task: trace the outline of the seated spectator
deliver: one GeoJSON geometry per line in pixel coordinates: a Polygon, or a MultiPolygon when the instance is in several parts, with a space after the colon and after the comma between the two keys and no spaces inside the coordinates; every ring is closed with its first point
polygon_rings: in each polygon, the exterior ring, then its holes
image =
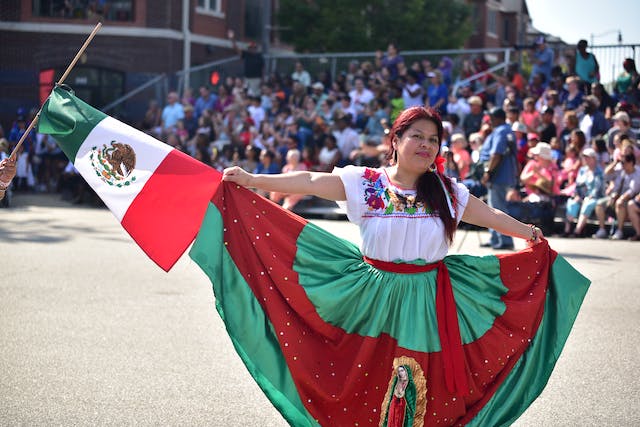
{"type": "Polygon", "coordinates": [[[582,106],[583,108],[583,116],[580,122],[579,126],[585,135],[586,143],[589,144],[592,138],[603,135],[606,133],[609,127],[607,122],[602,112],[597,109],[598,103],[599,102],[596,97],[592,95],[585,96],[582,106]]]}
{"type": "MultiPolygon", "coordinates": [[[[628,140],[624,134],[619,138],[614,138],[617,146],[612,155],[612,161],[605,166],[604,171],[605,181],[609,183],[609,182],[613,181],[622,173],[624,156],[629,155],[633,155],[635,150],[635,145],[628,140]],[[622,144],[616,142],[620,139],[624,140],[622,144]]],[[[636,164],[637,162],[637,156],[636,158],[636,164]]]]}
{"type": "Polygon", "coordinates": [[[477,163],[479,159],[480,150],[484,142],[484,138],[483,134],[479,132],[474,132],[469,137],[469,146],[471,157],[472,164],[477,163]]]}
{"type": "Polygon", "coordinates": [[[365,87],[364,81],[362,77],[356,77],[354,80],[354,89],[349,92],[349,96],[351,101],[351,105],[352,109],[355,113],[356,119],[356,123],[364,123],[365,119],[364,108],[369,105],[371,101],[375,98],[374,94],[369,89],[365,87]]]}
{"type": "Polygon", "coordinates": [[[628,201],[628,211],[629,217],[633,227],[635,234],[628,239],[631,241],[640,241],[640,194],[637,194],[633,199],[628,201]]]}
{"type": "Polygon", "coordinates": [[[562,236],[582,237],[587,221],[594,211],[598,200],[603,197],[604,182],[603,171],[597,163],[597,154],[592,148],[588,148],[583,151],[582,155],[585,165],[580,168],[578,172],[573,192],[567,201],[566,208],[565,228],[562,236]],[[572,234],[571,230],[573,223],[577,218],[577,224],[572,234]]]}
{"type": "Polygon", "coordinates": [[[278,165],[276,161],[276,156],[274,152],[268,149],[263,149],[260,154],[258,164],[254,172],[256,174],[279,174],[281,169],[278,165]]]}
{"type": "Polygon", "coordinates": [[[528,140],[527,127],[522,123],[517,121],[512,124],[512,130],[514,133],[516,140],[517,154],[516,156],[521,170],[528,161],[527,155],[530,148],[528,144],[528,140]]]}
{"type": "Polygon", "coordinates": [[[527,126],[527,132],[538,132],[538,128],[540,127],[541,121],[540,113],[535,109],[535,99],[529,97],[524,100],[524,108],[520,115],[520,121],[527,126]]]}
{"type": "Polygon", "coordinates": [[[559,173],[560,186],[568,188],[562,193],[573,192],[578,172],[582,165],[580,158],[580,154],[574,145],[569,145],[565,151],[565,157],[562,163],[559,173]]]}
{"type": "Polygon", "coordinates": [[[390,95],[391,115],[390,113],[391,122],[395,121],[395,119],[405,108],[404,100],[403,95],[403,87],[393,84],[390,90],[390,95]]]}
{"type": "Polygon", "coordinates": [[[543,193],[549,196],[559,194],[559,189],[558,168],[553,159],[549,143],[540,142],[528,151],[533,158],[527,162],[520,175],[520,180],[523,185],[527,195],[536,194],[542,197],[543,193]]]}
{"type": "Polygon", "coordinates": [[[228,87],[222,84],[218,89],[218,98],[215,104],[215,111],[222,113],[226,113],[231,110],[234,106],[234,98],[230,91],[228,87]]]}
{"type": "Polygon", "coordinates": [[[364,110],[367,120],[363,133],[365,142],[371,145],[380,145],[385,134],[385,127],[389,120],[389,116],[386,110],[386,103],[384,99],[374,99],[364,110]]]}
{"type": "Polygon", "coordinates": [[[162,115],[162,111],[159,106],[158,102],[154,99],[149,101],[149,105],[140,126],[142,130],[153,135],[156,138],[160,137],[162,131],[161,126],[162,115]]]}
{"type": "Polygon", "coordinates": [[[341,160],[340,165],[343,166],[347,164],[351,156],[352,151],[358,149],[360,144],[360,138],[357,132],[349,126],[349,116],[340,115],[335,118],[335,128],[332,133],[336,140],[336,142],[341,154],[341,160]]]}
{"type": "Polygon", "coordinates": [[[606,136],[608,144],[608,148],[613,149],[615,148],[614,143],[614,137],[617,135],[627,135],[629,139],[636,143],[637,137],[635,133],[631,127],[631,121],[628,113],[624,111],[618,111],[613,117],[613,125],[608,131],[606,136]]]}
{"type": "Polygon", "coordinates": [[[596,152],[598,166],[604,170],[605,166],[610,163],[611,157],[607,148],[607,144],[604,138],[595,138],[592,142],[591,148],[596,152]]]}
{"type": "Polygon", "coordinates": [[[453,160],[456,164],[460,179],[465,179],[468,175],[471,164],[471,157],[468,150],[467,151],[468,144],[466,139],[462,133],[457,133],[451,136],[451,152],[453,160]]]}
{"type": "MultiPolygon", "coordinates": [[[[299,150],[295,149],[291,149],[287,151],[286,158],[286,164],[282,169],[282,173],[286,173],[307,170],[305,164],[301,162],[301,154],[299,150]]],[[[293,209],[297,203],[305,197],[305,195],[299,194],[288,194],[276,192],[270,192],[270,199],[276,203],[283,201],[282,207],[289,210],[293,209]]]]}
{"type": "Polygon", "coordinates": [[[561,164],[564,158],[564,155],[562,151],[562,146],[559,138],[553,137],[552,139],[551,137],[550,145],[552,149],[552,155],[556,164],[561,164]]]}
{"type": "Polygon", "coordinates": [[[564,116],[565,112],[561,104],[560,106],[558,91],[551,89],[546,92],[545,98],[545,107],[543,107],[543,113],[545,108],[553,108],[553,122],[556,128],[557,134],[554,136],[559,137],[561,133],[564,128],[564,116]]]}
{"type": "Polygon", "coordinates": [[[172,132],[175,128],[178,121],[184,119],[184,110],[183,105],[178,102],[179,98],[178,93],[174,91],[168,93],[167,100],[167,104],[164,108],[162,112],[162,117],[161,124],[163,132],[168,133],[172,132]]]}
{"type": "Polygon", "coordinates": [[[454,115],[460,120],[464,120],[467,114],[470,114],[471,108],[466,98],[462,96],[456,96],[456,94],[450,94],[449,97],[448,102],[446,106],[446,111],[448,112],[449,116],[454,115]]]}
{"type": "Polygon", "coordinates": [[[591,85],[591,91],[594,96],[599,100],[599,105],[598,109],[604,114],[605,119],[610,120],[614,111],[616,102],[606,90],[602,83],[596,82],[591,85]]]}
{"type": "Polygon", "coordinates": [[[579,81],[578,77],[574,76],[569,76],[565,81],[567,88],[567,93],[566,97],[563,101],[565,111],[576,110],[582,105],[582,101],[583,95],[580,90],[579,81]]]}
{"type": "Polygon", "coordinates": [[[454,160],[453,152],[451,150],[448,146],[442,146],[441,150],[441,154],[445,160],[444,167],[444,171],[445,175],[458,180],[460,179],[460,175],[457,164],[454,160]]]}
{"type": "Polygon", "coordinates": [[[544,74],[540,73],[532,73],[532,78],[531,76],[530,82],[527,88],[528,94],[536,99],[542,96],[545,90],[548,85],[548,81],[544,74]]]}
{"type": "Polygon", "coordinates": [[[248,145],[245,149],[245,154],[244,158],[240,163],[240,167],[247,172],[252,173],[258,168],[259,158],[261,150],[253,145],[248,145]]]}
{"type": "Polygon", "coordinates": [[[569,145],[573,145],[579,153],[582,152],[586,145],[586,138],[584,132],[578,129],[573,129],[569,135],[569,145]]]}
{"type": "Polygon", "coordinates": [[[304,87],[305,91],[311,86],[311,77],[309,73],[304,68],[302,62],[298,61],[295,64],[295,68],[293,73],[291,75],[292,80],[297,81],[304,87]]]}
{"type": "Polygon", "coordinates": [[[543,108],[541,119],[541,123],[539,124],[537,132],[540,134],[541,141],[550,143],[552,139],[557,137],[558,132],[553,120],[554,120],[554,109],[548,106],[543,108]]]}
{"type": "Polygon", "coordinates": [[[592,236],[602,239],[607,238],[608,235],[605,226],[606,215],[609,214],[615,215],[617,227],[610,238],[617,240],[624,239],[623,228],[627,215],[628,201],[634,198],[640,191],[640,167],[636,166],[634,154],[626,154],[622,160],[622,168],[619,172],[614,180],[610,182],[605,192],[605,197],[598,200],[595,209],[599,227],[597,232],[592,236]]]}
{"type": "Polygon", "coordinates": [[[325,138],[324,143],[320,150],[318,154],[318,162],[317,171],[326,172],[331,172],[340,162],[341,158],[341,154],[339,149],[337,145],[337,141],[335,136],[331,134],[327,134],[325,138]]]}
{"type": "Polygon", "coordinates": [[[462,127],[466,137],[469,138],[472,133],[479,131],[481,126],[484,115],[483,110],[483,102],[481,98],[477,96],[471,96],[468,100],[470,111],[464,118],[462,123],[462,127]]]}

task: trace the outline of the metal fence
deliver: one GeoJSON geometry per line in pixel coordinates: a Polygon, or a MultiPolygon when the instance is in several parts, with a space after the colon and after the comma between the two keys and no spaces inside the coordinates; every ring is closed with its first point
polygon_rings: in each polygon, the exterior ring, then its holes
{"type": "MultiPolygon", "coordinates": [[[[466,80],[458,78],[465,62],[482,57],[490,67],[490,71],[500,74],[510,62],[515,61],[520,63],[525,71],[530,67],[525,51],[508,48],[494,49],[443,50],[419,51],[401,51],[405,63],[409,68],[415,62],[429,61],[435,68],[445,56],[452,60],[452,83],[454,90],[461,84],[468,83],[482,76],[478,75],[466,80]]],[[[270,54],[265,57],[266,73],[271,74],[289,75],[294,71],[295,62],[300,61],[311,75],[313,80],[318,80],[323,73],[328,73],[331,79],[343,72],[348,72],[350,62],[375,64],[375,52],[353,52],[349,53],[304,54],[270,54]]],[[[184,78],[183,71],[170,75],[160,75],[132,89],[123,97],[103,107],[103,111],[113,111],[131,119],[138,117],[145,112],[133,111],[151,99],[155,99],[162,105],[169,90],[178,90],[182,95],[184,78]]],[[[611,92],[616,78],[623,70],[622,65],[625,58],[633,58],[637,64],[640,45],[636,44],[591,46],[589,50],[595,55],[600,65],[601,81],[611,92]]],[[[210,84],[211,73],[216,71],[222,83],[229,77],[241,76],[243,71],[242,61],[237,55],[229,58],[193,67],[189,71],[189,83],[197,98],[197,87],[210,84]]],[[[554,47],[556,64],[563,66],[568,72],[569,57],[576,54],[573,46],[554,47]]]]}

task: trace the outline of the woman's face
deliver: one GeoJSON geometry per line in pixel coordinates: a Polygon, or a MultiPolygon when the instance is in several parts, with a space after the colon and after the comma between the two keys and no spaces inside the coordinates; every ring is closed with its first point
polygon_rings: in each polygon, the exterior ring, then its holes
{"type": "Polygon", "coordinates": [[[440,141],[438,137],[436,124],[431,121],[424,119],[416,120],[400,137],[394,137],[393,143],[397,154],[397,164],[398,168],[414,174],[422,174],[432,165],[440,149],[440,141]]]}

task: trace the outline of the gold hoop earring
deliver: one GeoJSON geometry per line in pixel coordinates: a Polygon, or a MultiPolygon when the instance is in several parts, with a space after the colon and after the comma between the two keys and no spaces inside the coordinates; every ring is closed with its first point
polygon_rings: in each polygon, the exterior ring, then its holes
{"type": "Polygon", "coordinates": [[[437,166],[436,168],[435,161],[429,168],[428,170],[435,173],[437,170],[437,166]]]}

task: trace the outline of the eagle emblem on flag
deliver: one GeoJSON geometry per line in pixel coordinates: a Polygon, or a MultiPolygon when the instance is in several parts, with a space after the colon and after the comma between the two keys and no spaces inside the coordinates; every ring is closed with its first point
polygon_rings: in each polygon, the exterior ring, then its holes
{"type": "Polygon", "coordinates": [[[136,163],[136,154],[134,149],[128,144],[118,142],[113,139],[108,147],[105,143],[101,148],[96,146],[92,147],[89,158],[97,176],[104,182],[110,185],[118,187],[127,186],[137,179],[133,173],[136,163]]]}

